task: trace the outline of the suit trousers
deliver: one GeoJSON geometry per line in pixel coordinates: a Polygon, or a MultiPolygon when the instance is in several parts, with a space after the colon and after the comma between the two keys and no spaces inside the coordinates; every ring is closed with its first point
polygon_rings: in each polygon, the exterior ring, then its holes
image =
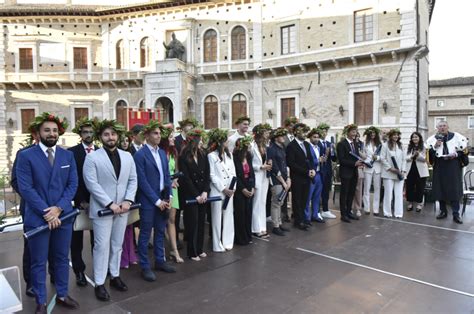
{"type": "Polygon", "coordinates": [[[293,177],[291,181],[292,181],[292,188],[291,186],[292,194],[292,204],[294,220],[294,225],[298,225],[304,222],[304,213],[309,192],[310,185],[308,180],[296,177],[293,177]]]}
{"type": "Polygon", "coordinates": [[[97,218],[92,219],[93,223],[94,237],[93,260],[94,280],[96,285],[104,285],[107,274],[108,269],[112,277],[118,277],[120,273],[120,265],[124,236],[128,218],[128,213],[124,214],[97,218]]]}
{"type": "MultiPolygon", "coordinates": [[[[84,231],[80,230],[80,231],[72,231],[71,248],[71,261],[73,270],[76,274],[80,272],[85,272],[86,266],[82,258],[83,244],[83,239],[84,231]]],[[[90,230],[90,238],[91,252],[93,249],[94,243],[94,239],[93,230],[90,230]]]]}
{"type": "Polygon", "coordinates": [[[278,197],[283,190],[283,189],[282,185],[278,184],[279,185],[273,185],[271,188],[272,197],[271,198],[271,217],[274,229],[275,228],[279,228],[282,223],[281,214],[282,216],[282,210],[281,210],[283,201],[282,203],[278,201],[278,197]]]}
{"type": "MultiPolygon", "coordinates": [[[[453,215],[459,217],[460,203],[459,201],[450,201],[452,207],[453,215]]],[[[439,200],[440,207],[440,211],[443,212],[447,212],[447,210],[446,203],[449,202],[449,201],[445,201],[439,200]]]]}
{"type": "Polygon", "coordinates": [[[151,265],[148,256],[148,244],[151,237],[151,233],[153,228],[153,251],[155,259],[155,263],[161,264],[166,261],[165,256],[164,242],[166,226],[168,222],[168,214],[166,211],[162,211],[156,207],[151,209],[147,208],[140,208],[140,232],[138,240],[138,251],[140,267],[145,270],[151,269],[151,265]]]}
{"type": "Polygon", "coordinates": [[[404,180],[399,180],[387,179],[383,178],[384,189],[384,193],[383,206],[384,216],[388,217],[392,217],[392,207],[391,209],[392,202],[392,198],[394,195],[394,216],[400,219],[403,215],[403,192],[404,180]]]}
{"type": "Polygon", "coordinates": [[[37,304],[46,304],[47,300],[46,281],[46,264],[49,254],[54,264],[54,273],[56,293],[58,297],[66,297],[68,294],[69,268],[69,252],[72,230],[72,223],[65,223],[58,228],[51,231],[47,231],[39,234],[33,237],[28,240],[28,246],[30,254],[31,270],[30,274],[31,282],[36,298],[37,304]]]}
{"type": "MultiPolygon", "coordinates": [[[[224,252],[226,249],[229,250],[233,248],[234,240],[234,216],[233,201],[233,197],[231,197],[227,206],[226,210],[222,210],[222,205],[223,201],[212,202],[211,207],[212,231],[213,252],[224,252]]],[[[265,213],[265,207],[262,208],[263,213],[265,213]]]]}
{"type": "Polygon", "coordinates": [[[419,173],[414,163],[412,163],[412,166],[407,176],[406,183],[406,197],[408,202],[415,202],[422,205],[423,201],[424,191],[426,183],[426,178],[420,178],[419,173]]]}
{"type": "Polygon", "coordinates": [[[349,178],[341,178],[340,195],[339,199],[341,216],[347,216],[352,210],[352,204],[356,189],[358,178],[357,172],[354,172],[353,176],[349,178]]]}
{"type": "Polygon", "coordinates": [[[313,217],[314,219],[318,218],[318,214],[320,209],[320,200],[322,189],[322,175],[318,172],[315,177],[315,182],[310,185],[309,195],[307,199],[305,211],[305,219],[308,223],[313,217]]]}
{"type": "Polygon", "coordinates": [[[332,187],[332,174],[330,173],[322,172],[322,186],[321,199],[322,211],[326,211],[325,212],[329,210],[328,203],[329,199],[329,195],[332,187]]]}
{"type": "Polygon", "coordinates": [[[183,209],[183,215],[184,223],[187,245],[187,256],[191,258],[192,257],[196,257],[203,253],[204,233],[205,220],[206,212],[207,207],[205,203],[201,205],[185,205],[183,209]]]}
{"type": "Polygon", "coordinates": [[[377,174],[374,170],[372,173],[364,172],[364,193],[363,197],[364,207],[365,212],[371,213],[371,207],[374,214],[378,214],[380,205],[380,198],[381,192],[380,194],[381,182],[381,173],[377,174]],[[372,207],[370,206],[370,190],[373,181],[374,188],[373,203],[372,207]]]}

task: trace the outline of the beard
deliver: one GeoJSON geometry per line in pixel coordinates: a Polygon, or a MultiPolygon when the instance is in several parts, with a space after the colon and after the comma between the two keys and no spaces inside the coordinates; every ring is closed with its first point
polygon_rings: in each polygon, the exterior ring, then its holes
{"type": "Polygon", "coordinates": [[[53,136],[49,136],[45,138],[44,137],[40,137],[40,139],[41,143],[47,147],[53,147],[57,144],[58,138],[58,137],[53,136]]]}
{"type": "Polygon", "coordinates": [[[93,138],[89,136],[83,139],[82,140],[83,143],[87,145],[89,145],[93,143],[93,138]]]}
{"type": "Polygon", "coordinates": [[[111,150],[117,147],[117,141],[111,140],[110,140],[106,142],[103,142],[103,146],[109,149],[110,150],[111,150]]]}

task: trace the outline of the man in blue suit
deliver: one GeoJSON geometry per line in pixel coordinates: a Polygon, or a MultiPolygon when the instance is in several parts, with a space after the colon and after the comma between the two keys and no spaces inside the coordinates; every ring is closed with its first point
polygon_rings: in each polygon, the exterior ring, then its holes
{"type": "Polygon", "coordinates": [[[332,166],[332,162],[336,162],[337,158],[335,152],[334,145],[330,142],[326,140],[327,133],[330,128],[328,124],[324,123],[320,123],[317,128],[321,131],[321,139],[318,145],[320,148],[321,155],[324,159],[320,166],[321,167],[322,187],[321,200],[322,210],[321,215],[323,218],[334,219],[337,217],[331,212],[328,206],[329,199],[329,195],[331,190],[333,173],[332,166]]]}
{"type": "Polygon", "coordinates": [[[168,218],[168,211],[170,207],[170,198],[172,197],[171,182],[169,171],[168,160],[165,152],[158,147],[161,137],[160,124],[156,121],[151,120],[143,129],[143,133],[147,142],[142,149],[137,152],[134,156],[137,171],[138,187],[136,198],[137,202],[141,204],[140,213],[140,232],[138,242],[139,263],[142,270],[142,277],[147,281],[156,281],[156,274],[151,270],[151,266],[148,257],[148,242],[150,238],[152,229],[154,228],[154,247],[155,269],[170,273],[176,272],[175,268],[166,263],[164,252],[164,236],[168,218]]]}
{"type": "Polygon", "coordinates": [[[323,223],[325,222],[320,213],[320,198],[322,190],[321,161],[321,156],[319,144],[321,132],[318,128],[314,128],[308,133],[308,137],[310,144],[310,153],[314,166],[316,172],[315,176],[311,182],[310,187],[309,195],[306,203],[305,214],[305,220],[307,224],[311,224],[311,221],[315,221],[319,223],[323,223]]]}
{"type": "Polygon", "coordinates": [[[40,140],[39,145],[23,151],[18,155],[17,172],[18,185],[20,193],[25,200],[25,218],[24,222],[25,230],[31,230],[47,223],[50,230],[29,239],[29,247],[31,259],[31,281],[37,304],[36,313],[46,313],[46,299],[47,295],[45,282],[46,276],[46,260],[47,262],[49,249],[54,262],[54,273],[57,296],[55,304],[73,309],[79,308],[79,304],[68,295],[69,263],[69,249],[72,231],[72,221],[61,222],[59,217],[73,210],[71,203],[78,186],[78,181],[75,161],[72,153],[57,146],[58,136],[63,134],[67,126],[64,121],[53,115],[46,112],[35,118],[33,123],[40,140]]]}

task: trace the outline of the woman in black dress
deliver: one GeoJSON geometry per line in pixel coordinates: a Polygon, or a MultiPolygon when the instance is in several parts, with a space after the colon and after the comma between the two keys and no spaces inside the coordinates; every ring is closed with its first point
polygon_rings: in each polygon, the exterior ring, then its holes
{"type": "Polygon", "coordinates": [[[187,256],[197,262],[208,255],[203,251],[204,233],[204,224],[207,204],[206,203],[208,195],[210,191],[210,176],[208,159],[201,147],[202,143],[201,139],[204,131],[199,129],[195,129],[187,133],[187,143],[180,155],[178,161],[179,168],[183,175],[179,180],[181,188],[179,192],[182,196],[182,200],[196,200],[198,203],[192,204],[181,203],[184,215],[184,221],[187,243],[187,256]]]}
{"type": "Polygon", "coordinates": [[[234,196],[234,220],[235,234],[234,243],[240,245],[246,245],[251,243],[252,235],[251,227],[252,221],[252,201],[255,190],[255,177],[252,165],[252,157],[249,151],[249,148],[252,141],[252,136],[246,136],[237,140],[235,146],[233,153],[237,179],[237,187],[234,196]]]}

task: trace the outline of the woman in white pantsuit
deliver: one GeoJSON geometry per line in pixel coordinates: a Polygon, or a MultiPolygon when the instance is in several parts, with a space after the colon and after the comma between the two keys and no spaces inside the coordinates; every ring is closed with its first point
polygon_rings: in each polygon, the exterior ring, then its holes
{"type": "Polygon", "coordinates": [[[231,155],[227,147],[227,131],[222,129],[212,129],[209,133],[209,146],[211,153],[208,154],[208,158],[210,167],[210,176],[211,184],[210,197],[220,196],[224,200],[226,196],[230,198],[225,211],[222,207],[223,201],[211,202],[212,231],[213,252],[222,252],[233,249],[234,239],[234,219],[233,196],[235,188],[231,190],[230,185],[232,178],[236,176],[234,163],[231,155]]]}
{"type": "Polygon", "coordinates": [[[372,168],[364,167],[364,193],[363,197],[364,209],[365,214],[370,214],[371,208],[374,215],[379,215],[380,199],[381,177],[382,166],[380,154],[381,150],[380,130],[373,126],[372,126],[365,130],[364,135],[366,136],[365,147],[366,160],[372,163],[373,167],[372,168]],[[370,200],[370,191],[372,183],[374,187],[374,193],[372,207],[370,200]]]}
{"type": "Polygon", "coordinates": [[[406,165],[406,157],[400,141],[400,131],[397,129],[393,129],[388,132],[388,141],[383,145],[381,153],[381,160],[383,165],[382,174],[384,189],[383,211],[385,217],[392,217],[392,211],[391,207],[392,199],[392,193],[394,197],[394,216],[397,218],[402,218],[403,214],[403,194],[404,178],[406,173],[405,169],[406,165]],[[393,161],[393,157],[396,160],[396,166],[393,161]]]}
{"type": "Polygon", "coordinates": [[[255,175],[255,192],[252,205],[252,233],[258,237],[268,237],[266,217],[266,204],[269,182],[268,174],[271,169],[271,161],[267,160],[266,156],[267,146],[271,130],[271,126],[265,123],[256,125],[253,129],[254,137],[255,140],[251,147],[252,163],[255,175]]]}

